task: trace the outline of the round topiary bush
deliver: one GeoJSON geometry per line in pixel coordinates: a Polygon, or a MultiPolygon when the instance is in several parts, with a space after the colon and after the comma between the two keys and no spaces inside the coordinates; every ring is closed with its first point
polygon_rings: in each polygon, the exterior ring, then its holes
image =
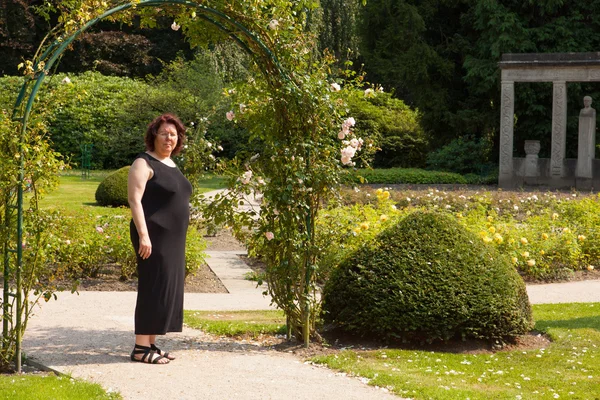
{"type": "Polygon", "coordinates": [[[128,178],[128,174],[130,166],[126,166],[108,175],[99,185],[95,193],[95,198],[98,203],[103,206],[128,206],[128,195],[127,190],[128,178]]]}
{"type": "Polygon", "coordinates": [[[374,241],[345,259],[332,274],[323,291],[323,317],[325,322],[333,323],[346,332],[375,338],[429,341],[456,338],[509,338],[529,331],[533,326],[531,310],[524,283],[509,261],[450,216],[436,213],[416,212],[407,216],[394,226],[381,233],[374,241]]]}

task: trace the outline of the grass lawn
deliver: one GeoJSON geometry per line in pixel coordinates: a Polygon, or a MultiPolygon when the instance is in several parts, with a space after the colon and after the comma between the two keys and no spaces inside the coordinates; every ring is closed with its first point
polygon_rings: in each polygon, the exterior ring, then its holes
{"type": "MultiPolygon", "coordinates": [[[[44,195],[40,203],[42,207],[49,209],[56,208],[66,209],[74,212],[85,211],[107,215],[113,215],[123,214],[123,210],[119,208],[101,207],[96,204],[95,197],[96,190],[101,181],[112,171],[92,171],[91,177],[82,180],[80,173],[76,173],[72,172],[67,175],[61,175],[60,180],[59,187],[51,192],[44,195]]],[[[224,187],[224,179],[217,176],[207,176],[207,178],[202,180],[196,191],[198,193],[203,193],[224,187]]]]}
{"type": "Polygon", "coordinates": [[[91,212],[96,209],[101,209],[103,213],[110,212],[108,207],[100,207],[96,204],[95,197],[95,193],[98,186],[103,179],[103,176],[93,176],[84,180],[80,176],[70,175],[68,176],[61,176],[58,188],[44,195],[40,203],[42,207],[47,209],[58,208],[74,211],[83,211],[87,210],[91,212]]]}
{"type": "Polygon", "coordinates": [[[452,400],[457,399],[600,399],[600,303],[573,303],[552,305],[537,305],[533,307],[536,324],[535,330],[546,332],[553,341],[547,348],[527,351],[522,350],[475,354],[455,354],[425,351],[404,350],[389,348],[370,351],[358,351],[346,350],[333,355],[314,357],[312,361],[349,374],[366,378],[371,385],[383,387],[400,396],[418,399],[452,400]]]}
{"type": "Polygon", "coordinates": [[[226,179],[220,176],[212,175],[208,175],[199,181],[199,185],[196,190],[196,194],[205,193],[214,190],[218,189],[222,189],[226,187],[226,179]]]}
{"type": "Polygon", "coordinates": [[[255,337],[261,334],[285,334],[286,330],[286,320],[282,311],[277,310],[255,311],[186,311],[184,313],[184,322],[189,326],[196,329],[200,329],[206,332],[218,335],[231,336],[249,335],[255,337]]]}
{"type": "Polygon", "coordinates": [[[0,400],[21,400],[44,399],[78,400],[99,399],[119,399],[123,398],[119,394],[114,392],[108,393],[104,391],[100,385],[72,379],[65,377],[58,377],[52,374],[46,375],[0,375],[0,400]]]}

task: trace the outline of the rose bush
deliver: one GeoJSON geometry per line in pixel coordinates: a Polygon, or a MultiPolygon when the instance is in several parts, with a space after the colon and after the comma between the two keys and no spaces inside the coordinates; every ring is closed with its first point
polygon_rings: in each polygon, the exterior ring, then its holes
{"type": "Polygon", "coordinates": [[[11,296],[2,296],[5,309],[13,315],[21,318],[4,317],[8,324],[4,332],[4,342],[0,349],[0,370],[10,369],[10,363],[17,353],[17,345],[22,337],[35,302],[41,297],[49,299],[58,288],[52,283],[52,278],[57,272],[48,265],[47,233],[50,228],[50,217],[38,207],[38,200],[42,194],[57,184],[57,172],[65,167],[60,155],[51,149],[47,140],[47,102],[42,102],[41,110],[31,115],[30,122],[25,130],[13,119],[11,113],[4,109],[0,109],[0,158],[2,165],[0,172],[0,240],[3,244],[4,254],[2,268],[4,280],[11,296]],[[20,243],[18,239],[18,213],[16,209],[19,187],[28,192],[23,209],[22,227],[30,235],[26,242],[20,243]],[[17,273],[17,255],[13,254],[20,248],[22,253],[23,268],[17,273]],[[17,280],[21,283],[19,288],[16,284],[17,280]]]}
{"type": "MultiPolygon", "coordinates": [[[[422,191],[389,189],[390,203],[396,207],[400,215],[416,210],[438,210],[450,215],[478,236],[479,240],[497,248],[499,252],[509,257],[518,271],[525,279],[545,281],[568,279],[578,270],[594,270],[600,263],[600,237],[596,228],[599,222],[600,204],[597,195],[584,195],[576,193],[521,193],[509,192],[447,191],[432,189],[422,191]]],[[[341,198],[350,205],[331,208],[326,215],[336,216],[331,220],[325,220],[319,224],[319,233],[329,245],[323,259],[332,260],[330,266],[335,264],[335,260],[342,260],[347,252],[347,240],[357,240],[352,234],[353,227],[369,224],[369,235],[375,235],[381,230],[380,226],[372,223],[374,216],[369,217],[370,210],[379,208],[380,198],[376,189],[364,189],[357,191],[348,189],[341,198]]]]}
{"type": "MultiPolygon", "coordinates": [[[[129,235],[130,214],[128,209],[123,208],[123,214],[97,215],[84,212],[65,212],[55,211],[53,218],[56,222],[54,229],[48,235],[47,250],[53,267],[59,269],[63,278],[73,280],[98,277],[102,270],[109,266],[115,266],[120,272],[120,278],[126,280],[136,276],[136,256],[131,243],[129,235]]],[[[206,244],[201,234],[195,227],[191,226],[188,232],[188,239],[186,243],[186,276],[195,273],[204,261],[204,251],[206,244]]]]}

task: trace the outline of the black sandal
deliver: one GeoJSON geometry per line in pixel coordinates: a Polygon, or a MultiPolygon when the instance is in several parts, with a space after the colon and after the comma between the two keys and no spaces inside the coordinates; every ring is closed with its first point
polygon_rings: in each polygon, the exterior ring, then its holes
{"type": "Polygon", "coordinates": [[[152,344],[151,345],[151,349],[161,356],[171,361],[171,360],[175,360],[175,357],[169,357],[169,353],[168,352],[164,352],[164,354],[154,343],[152,344]]]}
{"type": "Polygon", "coordinates": [[[152,349],[151,347],[135,344],[134,349],[130,356],[132,361],[148,363],[155,364],[167,364],[171,361],[169,359],[161,355],[152,349]],[[164,363],[159,363],[158,361],[164,358],[168,361],[164,363]],[[134,356],[139,354],[143,354],[140,360],[134,356]],[[153,357],[156,353],[159,357],[153,357]]]}

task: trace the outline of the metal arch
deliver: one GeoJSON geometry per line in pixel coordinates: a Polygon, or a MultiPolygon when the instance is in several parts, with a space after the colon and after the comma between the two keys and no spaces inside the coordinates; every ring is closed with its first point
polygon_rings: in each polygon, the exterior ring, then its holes
{"type": "MultiPolygon", "coordinates": [[[[21,373],[21,345],[23,333],[21,323],[21,308],[24,300],[21,293],[22,285],[21,275],[23,263],[23,250],[21,245],[23,238],[23,206],[24,172],[24,141],[29,117],[37,94],[43,81],[48,74],[51,68],[70,44],[83,32],[100,21],[116,13],[135,7],[147,7],[168,4],[177,4],[201,10],[199,17],[212,24],[228,35],[246,51],[255,58],[259,57],[238,34],[239,31],[250,43],[255,45],[263,57],[263,61],[275,68],[282,80],[289,82],[291,79],[269,47],[262,42],[260,38],[238,21],[226,14],[217,10],[189,0],[142,0],[136,3],[127,3],[113,8],[88,22],[70,36],[63,40],[59,37],[40,55],[33,66],[34,73],[33,77],[26,77],[13,108],[12,119],[21,123],[19,146],[20,161],[16,205],[12,207],[17,209],[17,228],[16,249],[10,250],[7,242],[4,247],[4,273],[6,277],[10,268],[9,253],[16,252],[17,260],[15,275],[16,291],[16,318],[17,324],[15,328],[16,337],[15,360],[17,372],[21,373]],[[29,85],[35,81],[28,96],[28,100],[23,110],[23,101],[27,95],[29,85]],[[236,30],[229,29],[227,24],[236,30]]],[[[3,304],[5,310],[9,295],[5,280],[3,304]]],[[[267,64],[264,71],[267,79],[271,80],[271,70],[267,70],[267,64]]],[[[6,327],[3,331],[3,338],[6,339],[6,327]]],[[[5,322],[7,315],[2,315],[5,322]]],[[[11,223],[6,220],[7,227],[11,223]]]]}

